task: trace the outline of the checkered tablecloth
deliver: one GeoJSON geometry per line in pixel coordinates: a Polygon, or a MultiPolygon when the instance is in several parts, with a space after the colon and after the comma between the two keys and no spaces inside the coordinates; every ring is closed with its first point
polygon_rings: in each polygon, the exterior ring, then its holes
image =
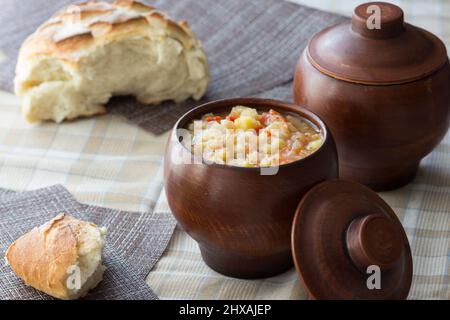
{"type": "MultiPolygon", "coordinates": [[[[0,93],[0,187],[19,190],[29,190],[60,183],[69,189],[80,202],[132,211],[156,211],[170,215],[162,187],[162,159],[167,135],[154,136],[114,116],[109,115],[57,125],[50,122],[35,126],[25,123],[20,114],[18,99],[9,94],[0,93]]],[[[401,189],[381,195],[394,209],[403,223],[411,244],[414,258],[414,273],[413,284],[410,294],[410,299],[426,299],[433,298],[450,299],[450,134],[435,151],[422,162],[418,176],[413,183],[401,189]]],[[[177,230],[166,253],[149,274],[147,281],[161,299],[306,299],[307,295],[294,270],[270,279],[247,281],[224,277],[211,270],[202,262],[198,248],[194,241],[181,230],[177,230]]],[[[446,1],[411,1],[398,1],[406,12],[408,21],[426,27],[439,35],[450,45],[450,4],[446,1]]],[[[336,12],[348,14],[358,1],[337,0],[295,0],[300,3],[336,12]]]]}

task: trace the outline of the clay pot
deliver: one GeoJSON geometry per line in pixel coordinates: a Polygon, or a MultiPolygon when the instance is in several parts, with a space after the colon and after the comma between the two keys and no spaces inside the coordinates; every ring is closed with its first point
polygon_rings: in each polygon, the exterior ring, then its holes
{"type": "Polygon", "coordinates": [[[292,255],[290,242],[292,223],[297,206],[305,193],[320,182],[336,178],[338,174],[337,152],[333,139],[324,123],[314,114],[298,106],[278,101],[247,98],[249,99],[231,99],[208,103],[190,111],[177,122],[170,136],[166,152],[164,168],[165,189],[169,205],[178,222],[187,233],[198,242],[204,261],[213,269],[225,275],[242,278],[259,278],[273,276],[293,267],[292,255]],[[192,154],[182,145],[177,129],[186,127],[188,123],[208,113],[229,112],[235,105],[243,105],[255,108],[259,111],[273,109],[282,113],[294,113],[309,120],[320,129],[324,137],[324,143],[315,153],[301,160],[280,166],[277,175],[261,175],[260,168],[245,168],[214,164],[173,163],[172,159],[191,158],[192,154]]]}
{"type": "Polygon", "coordinates": [[[328,126],[338,146],[340,178],[357,181],[378,191],[394,189],[409,183],[415,176],[421,159],[431,152],[446,134],[450,124],[450,66],[444,44],[431,33],[403,22],[403,11],[392,3],[366,3],[355,9],[352,21],[328,28],[315,35],[302,55],[296,68],[293,90],[295,103],[304,106],[319,116],[328,126]],[[380,29],[369,28],[378,9],[380,14],[380,29]]]}

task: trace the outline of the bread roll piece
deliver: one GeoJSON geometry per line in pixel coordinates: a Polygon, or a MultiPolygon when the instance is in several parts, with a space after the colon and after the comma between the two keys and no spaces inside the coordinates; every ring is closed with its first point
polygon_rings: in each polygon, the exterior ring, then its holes
{"type": "Polygon", "coordinates": [[[9,248],[5,257],[7,262],[18,276],[27,284],[56,298],[67,300],[76,299],[84,296],[99,283],[102,279],[105,268],[102,264],[102,252],[105,240],[106,230],[88,222],[78,220],[65,214],[60,214],[49,222],[32,230],[15,241],[9,248]]]}
{"type": "Polygon", "coordinates": [[[156,104],[168,100],[179,102],[192,97],[197,100],[204,96],[209,80],[207,57],[200,43],[186,22],[177,23],[154,8],[135,1],[120,0],[113,3],[105,2],[89,2],[70,6],[58,13],[38,28],[36,32],[27,39],[21,47],[16,68],[15,89],[16,94],[23,97],[22,112],[28,121],[33,122],[48,120],[59,122],[68,119],[104,113],[106,104],[113,95],[134,95],[142,104],[156,104]]]}

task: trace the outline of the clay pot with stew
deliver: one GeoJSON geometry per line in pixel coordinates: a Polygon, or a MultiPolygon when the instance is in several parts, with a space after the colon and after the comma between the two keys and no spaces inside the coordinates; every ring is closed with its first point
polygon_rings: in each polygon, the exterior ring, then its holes
{"type": "Polygon", "coordinates": [[[404,22],[403,10],[393,4],[376,2],[361,5],[355,9],[352,21],[330,27],[315,35],[302,55],[295,70],[295,79],[293,89],[295,103],[304,106],[322,118],[329,127],[336,141],[339,157],[341,178],[358,181],[378,191],[398,188],[411,181],[415,176],[422,158],[431,152],[446,134],[450,123],[450,67],[445,46],[438,38],[429,32],[404,22]],[[376,18],[380,17],[378,29],[376,25],[376,18]]]}
{"type": "Polygon", "coordinates": [[[281,273],[293,266],[290,244],[290,231],[296,207],[304,194],[315,185],[322,181],[337,178],[338,172],[337,154],[335,144],[324,123],[311,112],[290,104],[271,100],[255,99],[230,99],[206,104],[189,112],[178,121],[169,139],[165,160],[165,185],[168,201],[173,212],[179,223],[199,244],[202,255],[207,264],[217,271],[232,276],[243,278],[256,278],[267,277],[281,273]],[[309,120],[319,128],[324,137],[324,142],[320,149],[305,159],[280,166],[277,175],[261,175],[261,168],[246,168],[214,164],[175,164],[171,159],[191,156],[191,152],[180,143],[177,129],[186,127],[191,121],[211,112],[218,114],[229,111],[233,106],[242,105],[265,111],[272,109],[281,113],[293,113],[309,120]]]}
{"type": "MultiPolygon", "coordinates": [[[[337,179],[338,175],[337,153],[333,138],[324,122],[316,115],[299,106],[272,100],[246,98],[225,100],[208,103],[190,111],[177,122],[169,138],[165,156],[164,171],[165,189],[169,205],[180,226],[198,243],[204,262],[214,270],[227,276],[250,279],[274,276],[295,266],[299,276],[312,299],[406,299],[412,280],[412,258],[407,236],[393,210],[374,192],[361,184],[337,179]],[[260,111],[274,110],[282,115],[291,114],[305,119],[316,126],[323,136],[321,146],[303,159],[280,165],[273,175],[263,175],[260,167],[241,167],[205,162],[205,158],[198,160],[182,141],[189,139],[181,129],[185,128],[194,120],[209,114],[227,114],[233,107],[238,105],[250,107],[260,111]],[[367,286],[369,276],[378,277],[382,284],[379,289],[367,286]]],[[[217,118],[209,115],[212,122],[217,118]]]]}

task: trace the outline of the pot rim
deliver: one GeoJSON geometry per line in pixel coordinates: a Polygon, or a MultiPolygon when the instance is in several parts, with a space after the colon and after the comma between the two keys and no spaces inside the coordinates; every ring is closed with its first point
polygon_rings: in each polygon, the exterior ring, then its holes
{"type": "MultiPolygon", "coordinates": [[[[245,97],[241,98],[229,98],[216,100],[202,104],[188,111],[182,116],[178,120],[172,129],[171,136],[180,147],[192,155],[194,154],[182,144],[175,130],[183,128],[189,121],[193,120],[195,116],[205,114],[215,109],[220,109],[231,108],[238,105],[251,107],[257,109],[263,107],[273,109],[277,111],[281,111],[294,113],[310,121],[319,128],[323,136],[323,143],[315,152],[301,159],[284,164],[278,165],[278,168],[286,168],[300,164],[315,158],[319,155],[331,137],[329,130],[324,121],[314,113],[301,106],[292,103],[279,100],[260,98],[245,97]]],[[[202,156],[202,165],[210,167],[222,168],[227,170],[250,171],[259,171],[263,168],[271,168],[269,167],[243,167],[224,164],[210,163],[206,163],[202,156]]]]}

